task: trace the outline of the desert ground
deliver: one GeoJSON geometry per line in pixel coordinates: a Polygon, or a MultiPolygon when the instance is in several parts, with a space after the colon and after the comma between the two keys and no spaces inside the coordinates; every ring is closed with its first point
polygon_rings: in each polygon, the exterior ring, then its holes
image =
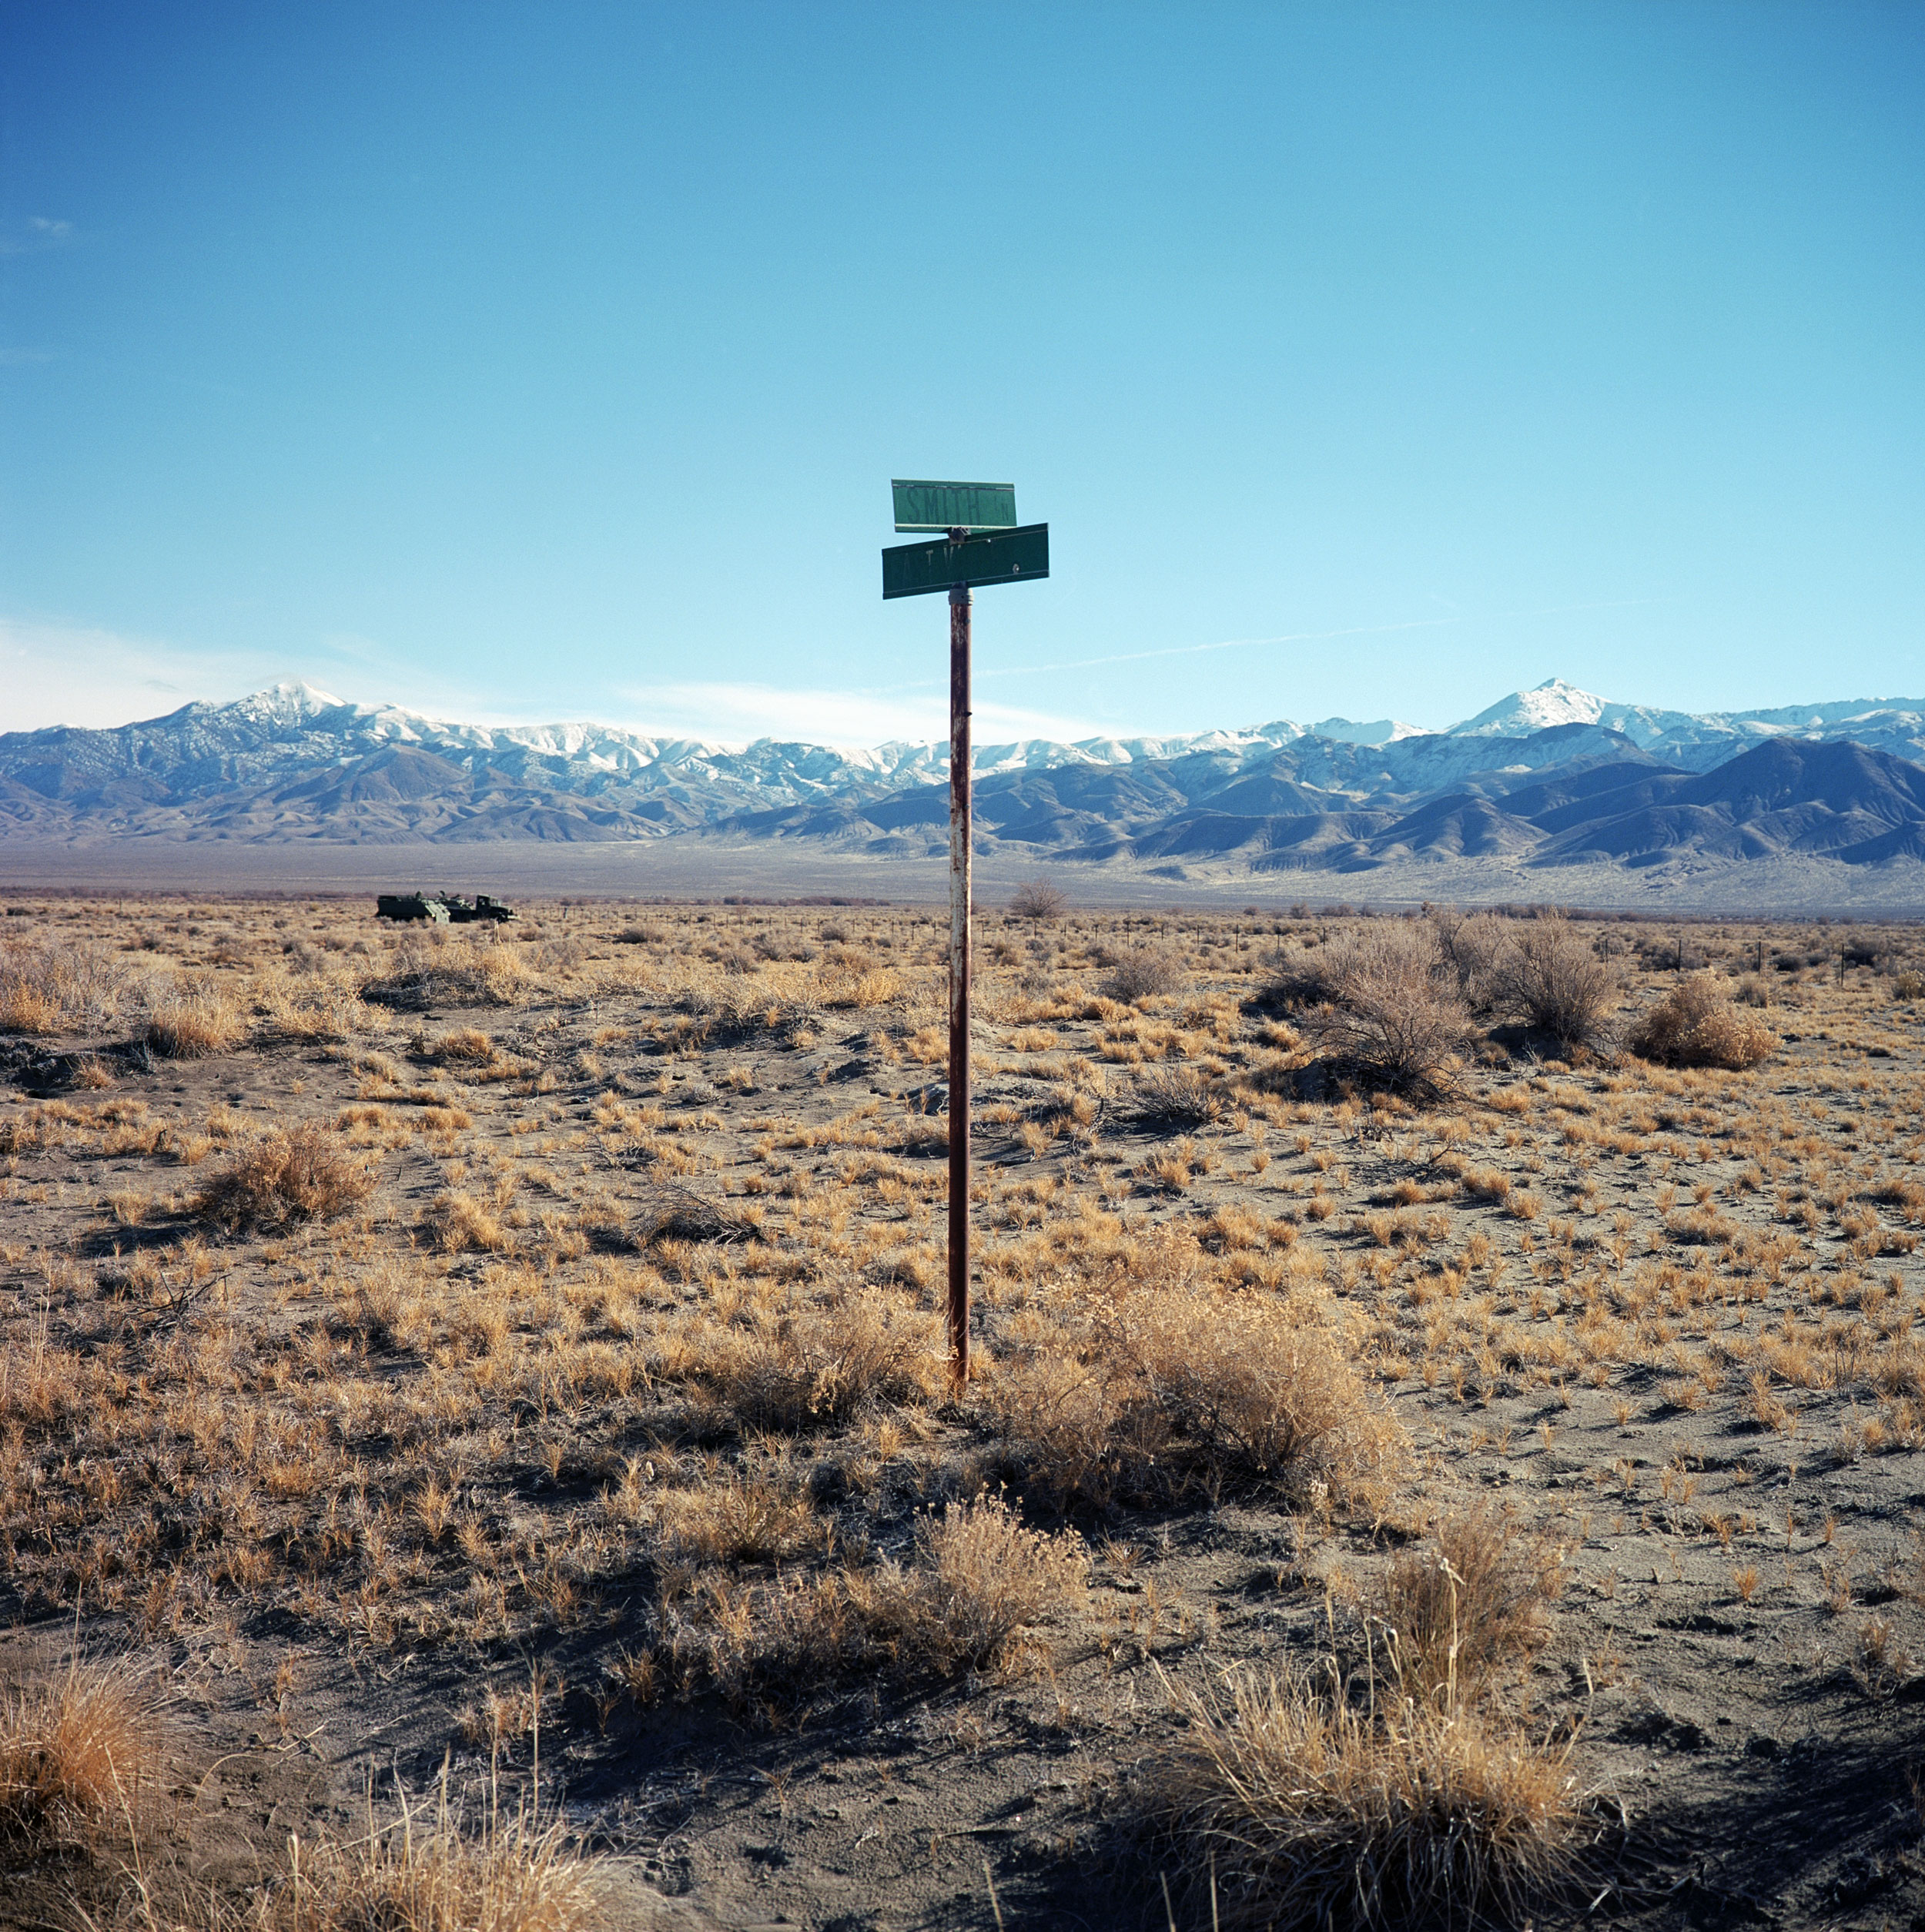
{"type": "Polygon", "coordinates": [[[0,904],[0,1925],[336,1928],[1189,1927],[1318,1923],[1901,1927],[1925,1923],[1924,930],[1902,922],[1358,916],[1307,903],[1173,913],[1050,906],[982,914],[977,1002],[976,1375],[957,1388],[943,1359],[946,914],[937,906],[526,902],[511,926],[393,926],[363,896],[18,892],[0,904]]]}
{"type": "MultiPolygon", "coordinates": [[[[644,840],[454,842],[131,839],[35,841],[0,829],[0,882],[29,893],[82,891],[107,899],[209,891],[333,897],[458,882],[471,869],[487,889],[514,899],[696,902],[720,899],[945,902],[947,855],[879,854],[826,839],[745,839],[705,832],[644,840]]],[[[1637,919],[1678,915],[1729,920],[1912,920],[1925,906],[1925,862],[1900,857],[1867,866],[1794,854],[1722,859],[1689,853],[1625,865],[1606,862],[1548,866],[1515,857],[1426,856],[1342,869],[1264,870],[1234,853],[1153,866],[1130,859],[1061,864],[1055,875],[1084,910],[1139,913],[1182,907],[1233,915],[1255,898],[1264,904],[1366,902],[1378,910],[1411,911],[1435,902],[1470,907],[1547,902],[1615,910],[1637,919]]],[[[1053,862],[1046,852],[1016,842],[989,842],[976,855],[976,883],[983,902],[1003,903],[1023,880],[1053,862]]]]}

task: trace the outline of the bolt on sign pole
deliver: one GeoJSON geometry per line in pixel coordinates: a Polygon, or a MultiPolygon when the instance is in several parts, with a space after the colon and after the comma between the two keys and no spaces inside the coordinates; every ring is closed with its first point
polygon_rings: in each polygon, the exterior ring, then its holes
{"type": "Polygon", "coordinates": [[[896,480],[892,484],[897,531],[942,531],[938,539],[886,548],[882,552],[884,599],[947,591],[950,618],[950,874],[948,1328],[952,1374],[959,1385],[969,1371],[971,1260],[969,1234],[972,852],[971,797],[971,667],[973,588],[1048,577],[1048,525],[1017,525],[1013,485],[896,480]]]}

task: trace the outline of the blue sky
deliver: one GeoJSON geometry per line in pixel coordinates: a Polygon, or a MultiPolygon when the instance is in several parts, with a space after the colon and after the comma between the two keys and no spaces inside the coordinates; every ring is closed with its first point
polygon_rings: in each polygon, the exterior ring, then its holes
{"type": "Polygon", "coordinates": [[[1022,515],[1052,524],[1053,578],[978,597],[979,735],[1180,729],[1340,715],[1445,725],[1553,674],[1620,698],[1702,709],[1925,691],[1925,10],[1913,5],[1200,6],[66,5],[0,6],[0,728],[122,720],[299,675],[349,697],[477,718],[588,717],[676,732],[866,742],[940,730],[946,621],[939,600],[879,601],[892,474],[1014,480],[1022,515]]]}

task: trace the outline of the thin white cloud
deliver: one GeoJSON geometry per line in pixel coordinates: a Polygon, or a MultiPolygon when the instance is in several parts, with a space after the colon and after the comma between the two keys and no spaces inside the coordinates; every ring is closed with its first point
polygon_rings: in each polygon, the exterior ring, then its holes
{"type": "Polygon", "coordinates": [[[100,628],[0,617],[0,731],[32,730],[60,725],[106,727],[160,715],[214,692],[235,695],[272,681],[281,671],[247,655],[186,651],[155,640],[118,634],[100,628]]]}
{"type": "Polygon", "coordinates": [[[527,712],[457,685],[425,679],[373,640],[341,635],[330,635],[293,661],[277,651],[199,649],[89,625],[52,620],[0,617],[0,732],[32,730],[64,725],[104,728],[162,715],[190,701],[228,702],[286,678],[297,678],[345,698],[410,708],[448,720],[490,725],[531,722],[527,712]]]}
{"type": "MultiPolygon", "coordinates": [[[[893,741],[925,742],[947,738],[946,694],[937,691],[912,695],[869,690],[792,689],[755,683],[714,681],[629,687],[615,694],[629,710],[631,727],[658,736],[688,736],[736,744],[763,737],[846,748],[867,747],[893,741]]],[[[978,743],[1036,737],[1060,740],[1116,735],[1115,725],[979,701],[973,710],[973,732],[978,743]]]]}
{"type": "Polygon", "coordinates": [[[22,224],[0,229],[0,255],[19,255],[62,247],[72,243],[77,238],[73,223],[67,219],[39,216],[28,216],[22,224]]]}
{"type": "Polygon", "coordinates": [[[1446,628],[1475,621],[1498,621],[1595,611],[1641,608],[1656,601],[1639,598],[1476,614],[1465,612],[1448,617],[1187,645],[1043,665],[1006,667],[981,672],[981,676],[1001,678],[1033,676],[1157,659],[1306,641],[1320,641],[1446,628]]]}

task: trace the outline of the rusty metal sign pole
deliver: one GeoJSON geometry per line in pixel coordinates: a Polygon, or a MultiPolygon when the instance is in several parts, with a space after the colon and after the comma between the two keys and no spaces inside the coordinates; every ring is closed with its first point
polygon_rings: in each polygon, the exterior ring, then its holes
{"type": "MultiPolygon", "coordinates": [[[[959,583],[950,588],[950,887],[948,1322],[953,1378],[959,1388],[969,1376],[971,1269],[969,1230],[970,1161],[971,792],[971,590],[959,583]]],[[[951,539],[959,541],[963,532],[954,531],[951,539]]]]}
{"type": "Polygon", "coordinates": [[[885,548],[881,560],[884,599],[948,591],[950,611],[951,929],[949,996],[948,1328],[955,1384],[966,1384],[969,1372],[970,1257],[971,755],[971,620],[973,585],[1042,581],[1050,575],[1049,525],[1016,524],[1013,485],[894,480],[892,487],[897,531],[946,531],[942,538],[885,548]]]}

